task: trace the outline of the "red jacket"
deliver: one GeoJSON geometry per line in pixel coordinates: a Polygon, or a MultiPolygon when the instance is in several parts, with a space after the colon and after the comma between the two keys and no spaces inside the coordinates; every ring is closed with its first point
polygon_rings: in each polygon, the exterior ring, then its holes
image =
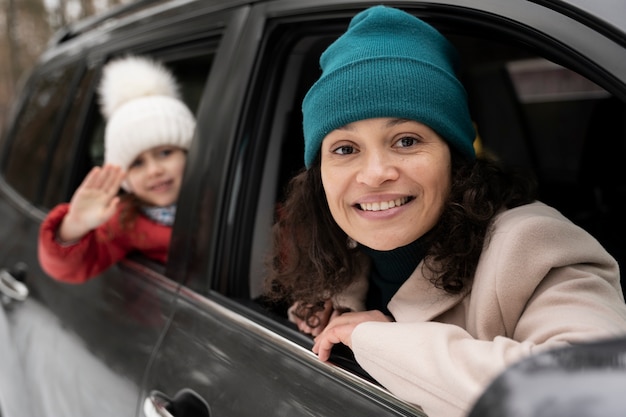
{"type": "Polygon", "coordinates": [[[154,222],[142,215],[137,216],[130,229],[122,229],[120,222],[121,205],[115,215],[105,223],[86,235],[75,244],[60,244],[56,237],[58,229],[69,208],[69,203],[57,205],[47,216],[40,227],[38,243],[38,254],[40,265],[45,272],[57,280],[69,283],[82,283],[99,274],[122,259],[128,254],[138,250],[148,257],[162,263],[166,263],[171,234],[171,227],[162,225],[154,222]]]}

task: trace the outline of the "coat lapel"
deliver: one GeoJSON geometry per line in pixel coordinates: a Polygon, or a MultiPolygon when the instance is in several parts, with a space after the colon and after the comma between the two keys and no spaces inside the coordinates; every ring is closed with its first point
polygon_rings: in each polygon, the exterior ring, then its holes
{"type": "Polygon", "coordinates": [[[422,272],[424,268],[422,261],[413,273],[400,288],[392,298],[388,306],[389,310],[393,315],[396,321],[409,322],[423,322],[432,320],[443,313],[448,311],[461,302],[466,294],[451,295],[442,290],[437,288],[426,278],[422,272]]]}

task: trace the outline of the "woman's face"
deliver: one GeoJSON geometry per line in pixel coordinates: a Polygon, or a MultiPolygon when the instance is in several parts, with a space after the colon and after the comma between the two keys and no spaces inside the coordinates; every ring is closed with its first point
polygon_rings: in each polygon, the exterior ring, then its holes
{"type": "Polygon", "coordinates": [[[411,120],[392,118],[374,118],[351,123],[330,133],[324,138],[321,148],[321,173],[323,186],[332,216],[342,230],[357,242],[376,250],[391,250],[411,243],[433,228],[441,214],[451,186],[451,155],[447,143],[431,129],[425,125],[411,120]]]}
{"type": "Polygon", "coordinates": [[[131,192],[148,205],[165,207],[173,204],[177,201],[181,186],[183,173],[186,161],[186,152],[181,148],[174,146],[167,145],[152,148],[138,155],[128,168],[126,179],[131,192]]]}

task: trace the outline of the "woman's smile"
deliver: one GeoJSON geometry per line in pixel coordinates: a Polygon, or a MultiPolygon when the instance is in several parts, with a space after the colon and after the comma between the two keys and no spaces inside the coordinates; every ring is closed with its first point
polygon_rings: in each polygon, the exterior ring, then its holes
{"type": "Polygon", "coordinates": [[[387,201],[374,202],[362,203],[358,203],[357,206],[360,210],[365,211],[383,211],[402,206],[408,202],[413,198],[411,197],[401,197],[403,198],[398,198],[387,201]]]}

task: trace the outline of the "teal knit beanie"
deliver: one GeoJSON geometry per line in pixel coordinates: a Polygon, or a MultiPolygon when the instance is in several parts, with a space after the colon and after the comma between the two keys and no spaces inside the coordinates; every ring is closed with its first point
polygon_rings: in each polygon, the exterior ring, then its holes
{"type": "Polygon", "coordinates": [[[381,117],[394,117],[414,120],[429,126],[464,156],[472,161],[475,157],[473,143],[475,132],[469,112],[465,90],[455,75],[458,58],[456,50],[438,31],[421,20],[398,9],[384,6],[374,6],[354,16],[346,32],[327,48],[320,58],[322,75],[306,94],[302,105],[305,148],[304,162],[308,170],[317,156],[324,137],[333,130],[359,120],[381,117]]]}

